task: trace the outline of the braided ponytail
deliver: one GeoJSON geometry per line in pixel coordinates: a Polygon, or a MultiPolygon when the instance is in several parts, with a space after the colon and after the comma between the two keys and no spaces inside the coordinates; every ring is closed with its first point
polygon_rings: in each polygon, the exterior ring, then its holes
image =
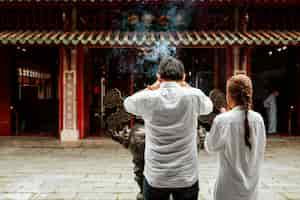
{"type": "Polygon", "coordinates": [[[252,147],[252,146],[250,142],[250,130],[248,118],[248,110],[246,107],[245,112],[245,118],[244,122],[245,132],[244,138],[246,146],[249,147],[250,151],[252,147]]]}
{"type": "Polygon", "coordinates": [[[253,94],[251,79],[244,75],[236,75],[238,76],[234,76],[228,81],[228,85],[227,88],[230,95],[234,100],[236,104],[242,106],[245,112],[244,124],[244,128],[245,132],[244,137],[245,145],[251,150],[252,146],[250,140],[250,129],[248,117],[248,112],[252,105],[252,92],[253,94]]]}

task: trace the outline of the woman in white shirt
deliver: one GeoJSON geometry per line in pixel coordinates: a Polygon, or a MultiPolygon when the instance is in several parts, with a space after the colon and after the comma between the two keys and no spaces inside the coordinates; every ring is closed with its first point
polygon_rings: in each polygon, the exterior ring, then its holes
{"type": "Polygon", "coordinates": [[[264,122],[261,115],[251,110],[252,104],[252,96],[253,92],[251,80],[246,75],[238,75],[230,78],[227,82],[227,103],[230,110],[217,116],[214,121],[210,132],[205,139],[205,147],[208,152],[218,152],[219,156],[219,171],[214,192],[214,200],[258,200],[258,187],[261,167],[264,159],[265,143],[265,129],[264,122]]]}

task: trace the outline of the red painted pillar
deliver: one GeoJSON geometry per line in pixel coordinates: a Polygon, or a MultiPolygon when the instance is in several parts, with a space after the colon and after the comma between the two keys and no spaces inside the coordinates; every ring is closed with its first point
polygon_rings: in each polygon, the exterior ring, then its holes
{"type": "Polygon", "coordinates": [[[9,51],[7,47],[6,49],[2,48],[1,47],[0,52],[1,57],[0,62],[0,113],[0,136],[7,136],[11,135],[12,132],[11,127],[11,113],[10,109],[11,103],[11,96],[12,92],[11,87],[11,79],[12,75],[11,73],[12,71],[11,66],[12,68],[11,61],[11,56],[9,51]]]}
{"type": "Polygon", "coordinates": [[[60,115],[62,119],[61,125],[60,125],[62,129],[60,133],[60,139],[62,142],[71,141],[77,141],[80,137],[78,127],[78,103],[80,101],[77,94],[79,90],[76,83],[81,81],[77,74],[77,63],[78,59],[77,54],[77,49],[63,48],[61,51],[61,57],[62,67],[61,71],[62,75],[62,86],[63,90],[60,91],[61,96],[60,105],[61,112],[60,115]]]}
{"type": "MultiPolygon", "coordinates": [[[[297,101],[296,106],[297,122],[297,134],[300,135],[300,93],[298,92],[297,93],[297,101]]],[[[300,77],[300,63],[298,64],[297,65],[297,77],[298,77],[300,77]]],[[[299,91],[300,89],[300,79],[298,78],[297,81],[297,88],[296,86],[297,91],[299,91]]]]}
{"type": "Polygon", "coordinates": [[[226,50],[226,78],[229,79],[233,74],[233,49],[232,47],[228,47],[226,50]]]}
{"type": "Polygon", "coordinates": [[[296,109],[297,115],[297,134],[300,135],[300,94],[299,97],[297,99],[297,111],[296,109]]]}
{"type": "Polygon", "coordinates": [[[248,76],[251,77],[251,57],[252,49],[250,48],[246,48],[245,56],[246,62],[245,60],[246,64],[246,71],[248,76]]]}
{"type": "MultiPolygon", "coordinates": [[[[64,85],[64,79],[63,81],[64,74],[63,76],[64,70],[64,65],[66,53],[64,48],[62,47],[60,47],[59,52],[59,134],[63,129],[63,114],[64,96],[64,89],[63,91],[64,85]]],[[[60,136],[60,134],[58,135],[60,136]]]]}
{"type": "Polygon", "coordinates": [[[220,49],[214,49],[214,53],[213,51],[214,57],[213,55],[214,59],[214,64],[213,62],[214,66],[214,88],[219,88],[220,84],[219,85],[220,80],[219,82],[220,77],[219,74],[220,74],[219,67],[219,52],[218,50],[220,49]]]}
{"type": "Polygon", "coordinates": [[[84,51],[82,46],[81,46],[77,48],[77,112],[78,122],[79,138],[82,139],[85,137],[85,107],[84,88],[84,51]]]}

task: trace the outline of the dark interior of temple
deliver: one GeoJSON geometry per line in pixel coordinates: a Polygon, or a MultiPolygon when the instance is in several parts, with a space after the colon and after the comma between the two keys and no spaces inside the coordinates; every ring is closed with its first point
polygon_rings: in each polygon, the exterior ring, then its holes
{"type": "MultiPolygon", "coordinates": [[[[155,82],[158,65],[156,62],[146,61],[140,63],[137,49],[131,48],[114,49],[108,48],[104,48],[92,49],[94,48],[86,50],[85,71],[85,75],[86,79],[85,84],[85,98],[88,100],[89,114],[88,120],[90,125],[89,135],[97,135],[101,134],[101,121],[99,118],[101,115],[101,93],[109,91],[111,89],[115,88],[119,89],[123,97],[129,96],[132,93],[143,89],[155,82]],[[103,86],[101,81],[104,77],[105,83],[103,86]]],[[[186,79],[190,85],[201,89],[207,94],[214,88],[219,88],[225,93],[226,78],[225,57],[225,49],[216,49],[200,48],[196,49],[186,48],[176,48],[176,57],[182,61],[184,65],[187,78],[186,79]],[[218,59],[214,59],[215,51],[219,55],[218,59]]]]}
{"type": "Polygon", "coordinates": [[[13,129],[15,135],[29,135],[52,136],[57,134],[58,130],[58,65],[59,67],[58,59],[58,52],[56,48],[47,48],[37,47],[33,48],[25,47],[16,47],[11,49],[13,75],[11,80],[13,87],[13,94],[11,98],[12,104],[14,106],[13,119],[13,129]]]}
{"type": "Polygon", "coordinates": [[[291,113],[292,131],[293,133],[296,129],[297,123],[297,118],[295,110],[292,109],[295,108],[297,101],[297,67],[300,63],[297,63],[297,52],[299,52],[299,49],[295,47],[289,47],[285,46],[281,47],[275,47],[264,47],[254,48],[253,52],[251,77],[252,77],[254,85],[254,108],[262,114],[266,119],[266,114],[263,105],[263,101],[274,89],[278,90],[280,94],[277,101],[278,109],[278,131],[282,133],[288,133],[288,126],[290,115],[291,113]]]}

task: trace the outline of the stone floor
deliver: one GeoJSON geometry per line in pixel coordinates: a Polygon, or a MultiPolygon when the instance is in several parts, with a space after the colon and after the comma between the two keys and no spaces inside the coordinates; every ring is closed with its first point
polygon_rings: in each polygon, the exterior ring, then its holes
{"type": "MultiPolygon", "coordinates": [[[[84,140],[79,143],[65,144],[60,144],[57,140],[46,138],[33,139],[31,138],[0,138],[0,199],[7,199],[24,200],[22,199],[38,200],[42,199],[47,200],[60,199],[67,200],[71,199],[78,200],[93,199],[106,200],[134,200],[138,189],[133,179],[131,159],[129,152],[120,145],[108,139],[102,139],[84,140]]],[[[263,168],[261,188],[261,200],[300,200],[300,138],[269,138],[266,156],[266,161],[263,168]]],[[[199,197],[200,200],[209,200],[212,192],[216,173],[216,156],[201,151],[199,155],[200,171],[200,185],[201,191],[199,197]]]]}

